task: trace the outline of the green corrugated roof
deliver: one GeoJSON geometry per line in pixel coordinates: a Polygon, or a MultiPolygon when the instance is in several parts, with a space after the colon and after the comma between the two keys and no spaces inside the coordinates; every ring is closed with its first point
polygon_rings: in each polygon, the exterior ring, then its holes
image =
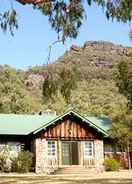
{"type": "Polygon", "coordinates": [[[111,119],[107,117],[93,117],[87,116],[86,118],[90,121],[95,123],[93,124],[95,124],[103,130],[107,132],[110,130],[111,123],[111,119]]]}
{"type": "Polygon", "coordinates": [[[78,117],[79,118],[83,121],[87,123],[98,131],[105,135],[106,136],[108,136],[108,131],[110,127],[110,120],[107,118],[86,117],[85,117],[76,112],[72,110],[70,110],[61,115],[62,116],[50,115],[25,115],[7,114],[0,114],[0,134],[7,135],[27,135],[31,133],[33,133],[35,134],[45,128],[52,124],[53,124],[64,117],[69,114],[73,114],[73,115],[78,117]]]}
{"type": "Polygon", "coordinates": [[[43,115],[25,115],[7,114],[0,114],[0,134],[13,135],[27,135],[34,131],[40,127],[48,122],[52,121],[57,116],[43,115]]]}

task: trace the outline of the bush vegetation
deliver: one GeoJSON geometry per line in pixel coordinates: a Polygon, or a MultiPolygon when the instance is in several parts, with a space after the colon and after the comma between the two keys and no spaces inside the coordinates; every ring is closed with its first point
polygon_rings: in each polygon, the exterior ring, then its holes
{"type": "Polygon", "coordinates": [[[12,161],[12,170],[13,172],[26,173],[30,171],[31,170],[32,162],[32,153],[31,153],[28,151],[23,151],[19,152],[17,157],[15,157],[12,161]]]}
{"type": "Polygon", "coordinates": [[[1,172],[12,172],[10,171],[14,172],[25,173],[30,171],[31,170],[32,162],[32,153],[31,153],[28,151],[19,151],[21,152],[14,154],[16,153],[12,153],[9,146],[7,144],[2,150],[0,153],[0,168],[1,172]]]}
{"type": "Polygon", "coordinates": [[[11,159],[12,155],[10,153],[10,147],[7,145],[1,150],[0,155],[0,170],[3,172],[10,172],[11,170],[11,166],[12,162],[11,159]]]}
{"type": "Polygon", "coordinates": [[[105,170],[108,171],[119,171],[120,166],[120,162],[115,159],[111,158],[107,158],[109,159],[105,159],[104,164],[105,170]]]}

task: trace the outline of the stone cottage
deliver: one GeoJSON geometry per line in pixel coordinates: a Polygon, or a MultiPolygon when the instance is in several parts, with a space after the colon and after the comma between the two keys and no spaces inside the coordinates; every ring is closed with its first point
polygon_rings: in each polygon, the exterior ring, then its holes
{"type": "MultiPolygon", "coordinates": [[[[109,136],[109,131],[111,124],[110,119],[106,118],[99,118],[95,117],[83,116],[79,113],[72,110],[70,110],[59,116],[49,111],[40,115],[28,115],[6,114],[0,114],[0,149],[2,149],[5,144],[9,144],[12,150],[18,151],[22,149],[30,150],[34,156],[34,167],[36,173],[49,173],[59,168],[72,165],[90,168],[92,167],[97,168],[102,168],[103,162],[105,157],[111,155],[115,150],[112,142],[109,136]]],[[[120,158],[127,159],[127,154],[119,149],[115,151],[117,152],[120,158]]]]}

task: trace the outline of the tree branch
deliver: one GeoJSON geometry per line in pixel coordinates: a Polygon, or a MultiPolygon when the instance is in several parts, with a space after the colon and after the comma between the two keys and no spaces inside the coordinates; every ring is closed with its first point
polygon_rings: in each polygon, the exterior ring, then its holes
{"type": "Polygon", "coordinates": [[[31,4],[36,5],[44,2],[44,0],[15,0],[18,2],[24,5],[27,4],[31,4]]]}

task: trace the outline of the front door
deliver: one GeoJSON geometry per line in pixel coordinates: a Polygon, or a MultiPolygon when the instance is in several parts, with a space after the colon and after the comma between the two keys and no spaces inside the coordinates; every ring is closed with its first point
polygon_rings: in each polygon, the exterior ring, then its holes
{"type": "Polygon", "coordinates": [[[68,141],[66,142],[62,142],[62,164],[65,165],[77,165],[79,164],[78,159],[78,142],[72,142],[68,141]]]}
{"type": "Polygon", "coordinates": [[[78,156],[79,156],[78,153],[78,142],[71,142],[71,147],[72,151],[71,155],[72,153],[71,158],[72,156],[72,165],[79,165],[79,163],[78,159],[79,161],[78,156]]]}

